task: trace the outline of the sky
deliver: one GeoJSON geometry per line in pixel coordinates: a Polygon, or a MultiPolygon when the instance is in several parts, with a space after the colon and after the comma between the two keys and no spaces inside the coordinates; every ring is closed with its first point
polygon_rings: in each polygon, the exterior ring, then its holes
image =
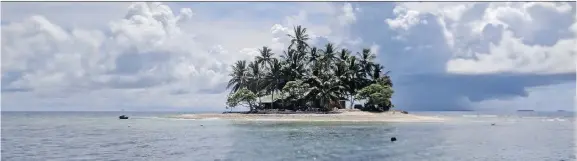
{"type": "Polygon", "coordinates": [[[357,52],[369,47],[377,56],[377,61],[390,70],[395,92],[393,102],[398,109],[435,111],[440,110],[509,110],[528,109],[553,111],[574,109],[576,102],[576,44],[577,28],[575,2],[359,2],[355,3],[329,2],[159,2],[151,3],[109,2],[1,2],[1,9],[1,106],[3,111],[217,111],[225,110],[225,102],[228,92],[225,87],[233,63],[238,60],[252,60],[262,46],[269,46],[277,55],[290,44],[287,36],[296,24],[306,27],[312,38],[310,43],[316,45],[332,42],[340,48],[346,48],[357,52]]]}

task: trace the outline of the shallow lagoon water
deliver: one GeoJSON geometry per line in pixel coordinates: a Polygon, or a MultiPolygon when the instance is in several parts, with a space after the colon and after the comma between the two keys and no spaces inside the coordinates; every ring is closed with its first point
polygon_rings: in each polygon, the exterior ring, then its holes
{"type": "Polygon", "coordinates": [[[421,114],[445,117],[451,120],[441,123],[356,123],[334,122],[234,122],[216,119],[206,120],[194,120],[172,119],[165,117],[176,113],[129,113],[130,120],[117,120],[120,113],[110,112],[2,112],[2,160],[26,161],[31,160],[184,160],[204,161],[225,160],[237,161],[316,160],[338,161],[367,160],[436,160],[441,161],[484,160],[556,161],[563,160],[576,160],[574,138],[575,120],[572,113],[486,113],[464,112],[430,112],[421,114]],[[391,143],[389,139],[396,136],[398,141],[391,143]]]}

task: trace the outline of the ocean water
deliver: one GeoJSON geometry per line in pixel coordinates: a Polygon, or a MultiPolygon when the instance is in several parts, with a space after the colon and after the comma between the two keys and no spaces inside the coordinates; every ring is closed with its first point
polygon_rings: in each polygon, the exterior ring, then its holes
{"type": "Polygon", "coordinates": [[[1,121],[1,157],[2,161],[93,160],[117,160],[202,161],[294,161],[299,160],[308,161],[315,160],[338,161],[415,161],[419,160],[458,161],[491,161],[495,160],[518,161],[548,161],[575,160],[575,121],[573,113],[561,112],[523,112],[501,113],[457,112],[428,112],[419,114],[446,117],[451,120],[443,123],[317,123],[257,122],[233,122],[222,120],[192,120],[172,119],[165,117],[176,113],[126,113],[132,118],[123,121],[117,118],[120,113],[110,112],[2,112],[1,121]],[[392,136],[398,138],[397,142],[389,142],[392,136]]]}

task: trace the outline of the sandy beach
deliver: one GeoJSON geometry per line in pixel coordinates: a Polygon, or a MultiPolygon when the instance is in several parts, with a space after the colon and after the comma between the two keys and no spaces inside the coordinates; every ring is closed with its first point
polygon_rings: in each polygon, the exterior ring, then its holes
{"type": "Polygon", "coordinates": [[[187,119],[217,119],[237,121],[303,121],[307,122],[322,121],[361,122],[441,122],[447,120],[443,118],[428,116],[422,116],[411,114],[404,114],[397,111],[378,113],[365,112],[356,110],[343,110],[335,114],[242,114],[236,113],[220,114],[216,113],[210,114],[187,114],[172,116],[172,118],[187,119]]]}

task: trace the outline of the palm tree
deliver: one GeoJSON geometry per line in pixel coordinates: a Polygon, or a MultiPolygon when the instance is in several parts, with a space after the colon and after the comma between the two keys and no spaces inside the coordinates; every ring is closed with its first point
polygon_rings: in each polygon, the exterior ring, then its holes
{"type": "Polygon", "coordinates": [[[323,56],[322,54],[321,61],[323,65],[325,71],[326,69],[327,71],[330,69],[333,62],[336,59],[335,54],[335,49],[333,44],[331,43],[327,43],[324,50],[322,50],[323,56]]]}
{"type": "Polygon", "coordinates": [[[371,77],[372,81],[376,81],[377,80],[381,77],[382,71],[384,68],[383,66],[377,63],[373,63],[371,69],[372,69],[370,73],[371,73],[371,77]]]}
{"type": "Polygon", "coordinates": [[[262,74],[261,71],[259,63],[256,61],[252,62],[250,62],[248,66],[250,70],[249,75],[250,75],[252,84],[251,85],[252,88],[249,88],[250,90],[256,94],[259,100],[259,105],[262,103],[260,98],[261,96],[260,92],[262,91],[261,82],[260,78],[262,74]]]}
{"type": "Polygon", "coordinates": [[[308,60],[307,60],[308,74],[314,75],[318,75],[321,69],[320,68],[320,60],[319,62],[320,57],[318,48],[314,47],[312,47],[309,53],[308,60]]]}
{"type": "Polygon", "coordinates": [[[348,60],[350,56],[350,51],[349,51],[346,49],[341,49],[341,52],[339,52],[339,61],[344,62],[348,61],[348,60]]]}
{"type": "Polygon", "coordinates": [[[375,58],[375,55],[371,53],[370,49],[364,49],[363,48],[362,53],[358,53],[359,57],[360,57],[359,61],[360,71],[361,72],[359,76],[361,76],[359,78],[362,83],[361,87],[359,88],[363,88],[369,85],[371,83],[370,82],[367,78],[371,73],[373,66],[373,62],[375,58]]]}
{"type": "Polygon", "coordinates": [[[296,51],[300,54],[305,54],[307,48],[309,47],[306,41],[310,39],[308,34],[306,33],[307,29],[306,28],[302,28],[299,24],[299,26],[294,27],[293,31],[294,33],[294,35],[292,35],[288,34],[288,35],[291,39],[291,43],[288,48],[292,48],[295,44],[296,46],[296,51]]]}
{"type": "Polygon", "coordinates": [[[314,47],[312,49],[311,47],[309,59],[307,63],[312,63],[318,60],[319,56],[320,57],[318,53],[318,48],[314,47]]]}
{"type": "Polygon", "coordinates": [[[333,73],[334,73],[333,77],[337,79],[338,79],[338,81],[343,88],[340,88],[341,91],[339,91],[340,94],[338,99],[343,98],[346,96],[348,90],[347,86],[348,84],[349,74],[347,63],[346,61],[338,61],[334,66],[333,73]]]}
{"type": "MultiPolygon", "coordinates": [[[[337,50],[333,43],[327,43],[320,49],[306,43],[310,39],[306,28],[299,26],[295,26],[292,33],[287,35],[291,38],[291,43],[278,59],[274,57],[274,53],[266,45],[259,49],[260,54],[255,59],[247,65],[247,61],[238,61],[232,67],[234,72],[229,75],[233,78],[228,82],[227,89],[232,88],[231,92],[235,92],[240,89],[246,87],[258,96],[265,94],[270,94],[273,104],[275,101],[274,97],[277,90],[284,94],[283,87],[290,81],[298,81],[304,83],[303,86],[308,86],[304,97],[298,97],[302,100],[296,101],[290,101],[293,107],[303,105],[303,101],[313,102],[316,107],[321,107],[325,110],[330,110],[333,104],[341,98],[348,96],[351,102],[351,107],[354,107],[354,97],[359,90],[375,83],[392,87],[392,82],[386,71],[383,75],[384,66],[374,62],[376,56],[368,49],[364,49],[356,55],[351,55],[350,51],[344,48],[337,50]]],[[[260,97],[258,102],[262,103],[260,97]]],[[[281,99],[284,105],[285,100],[281,99]]]]}
{"type": "Polygon", "coordinates": [[[338,102],[339,99],[344,88],[338,78],[334,77],[322,77],[312,76],[307,78],[304,82],[310,85],[309,93],[305,97],[309,100],[311,100],[315,103],[317,107],[324,107],[324,110],[330,110],[331,106],[330,107],[331,102],[338,102]]]}
{"type": "Polygon", "coordinates": [[[275,90],[279,90],[282,89],[279,82],[282,76],[282,66],[280,62],[276,59],[274,57],[271,61],[270,71],[267,76],[267,80],[266,84],[267,88],[271,93],[271,99],[273,107],[274,109],[274,101],[275,103],[274,96],[275,90]]]}
{"type": "Polygon", "coordinates": [[[389,75],[390,71],[387,71],[384,75],[383,79],[382,77],[383,81],[383,84],[388,86],[392,88],[393,87],[393,83],[390,76],[389,75]]]}
{"type": "Polygon", "coordinates": [[[375,60],[375,55],[372,54],[370,50],[371,49],[364,49],[363,48],[362,53],[359,54],[360,58],[359,62],[362,68],[363,73],[366,75],[368,75],[373,63],[374,58],[375,60]]]}
{"type": "MultiPolygon", "coordinates": [[[[282,67],[283,73],[284,82],[278,82],[278,78],[276,84],[281,88],[289,81],[293,81],[298,79],[302,79],[302,78],[307,71],[303,62],[305,62],[307,55],[307,49],[309,49],[309,46],[307,42],[310,39],[307,33],[307,29],[299,25],[293,28],[293,35],[287,34],[291,39],[291,43],[285,52],[285,56],[281,56],[284,60],[282,64],[285,65],[282,67]]],[[[316,49],[314,49],[313,54],[316,54],[316,49]]]]}
{"type": "Polygon", "coordinates": [[[242,88],[248,86],[248,82],[247,71],[246,60],[239,60],[233,65],[232,66],[232,71],[234,71],[230,74],[228,75],[232,77],[229,81],[226,88],[228,88],[226,89],[232,88],[231,93],[233,93],[242,88]]]}
{"type": "Polygon", "coordinates": [[[259,64],[264,65],[268,65],[269,69],[271,67],[271,63],[274,58],[272,57],[274,54],[271,50],[271,49],[266,46],[263,46],[262,49],[259,49],[260,55],[256,57],[256,60],[259,64]]]}
{"type": "Polygon", "coordinates": [[[288,51],[285,51],[283,56],[282,54],[281,58],[283,59],[283,64],[284,64],[283,68],[283,72],[286,77],[287,81],[292,81],[303,78],[302,77],[306,71],[304,64],[305,59],[306,55],[305,54],[301,54],[292,49],[289,48],[288,51]]]}
{"type": "Polygon", "coordinates": [[[380,83],[387,86],[392,87],[393,85],[389,75],[390,71],[386,71],[385,73],[381,73],[384,68],[385,67],[377,63],[374,63],[372,69],[371,75],[372,83],[380,83]]]}
{"type": "Polygon", "coordinates": [[[361,74],[360,67],[357,63],[358,62],[355,56],[349,56],[347,60],[346,61],[346,70],[347,72],[343,83],[345,84],[344,87],[346,88],[346,92],[348,95],[350,102],[350,108],[353,108],[355,102],[354,97],[359,89],[360,86],[362,81],[359,75],[361,74]]]}

